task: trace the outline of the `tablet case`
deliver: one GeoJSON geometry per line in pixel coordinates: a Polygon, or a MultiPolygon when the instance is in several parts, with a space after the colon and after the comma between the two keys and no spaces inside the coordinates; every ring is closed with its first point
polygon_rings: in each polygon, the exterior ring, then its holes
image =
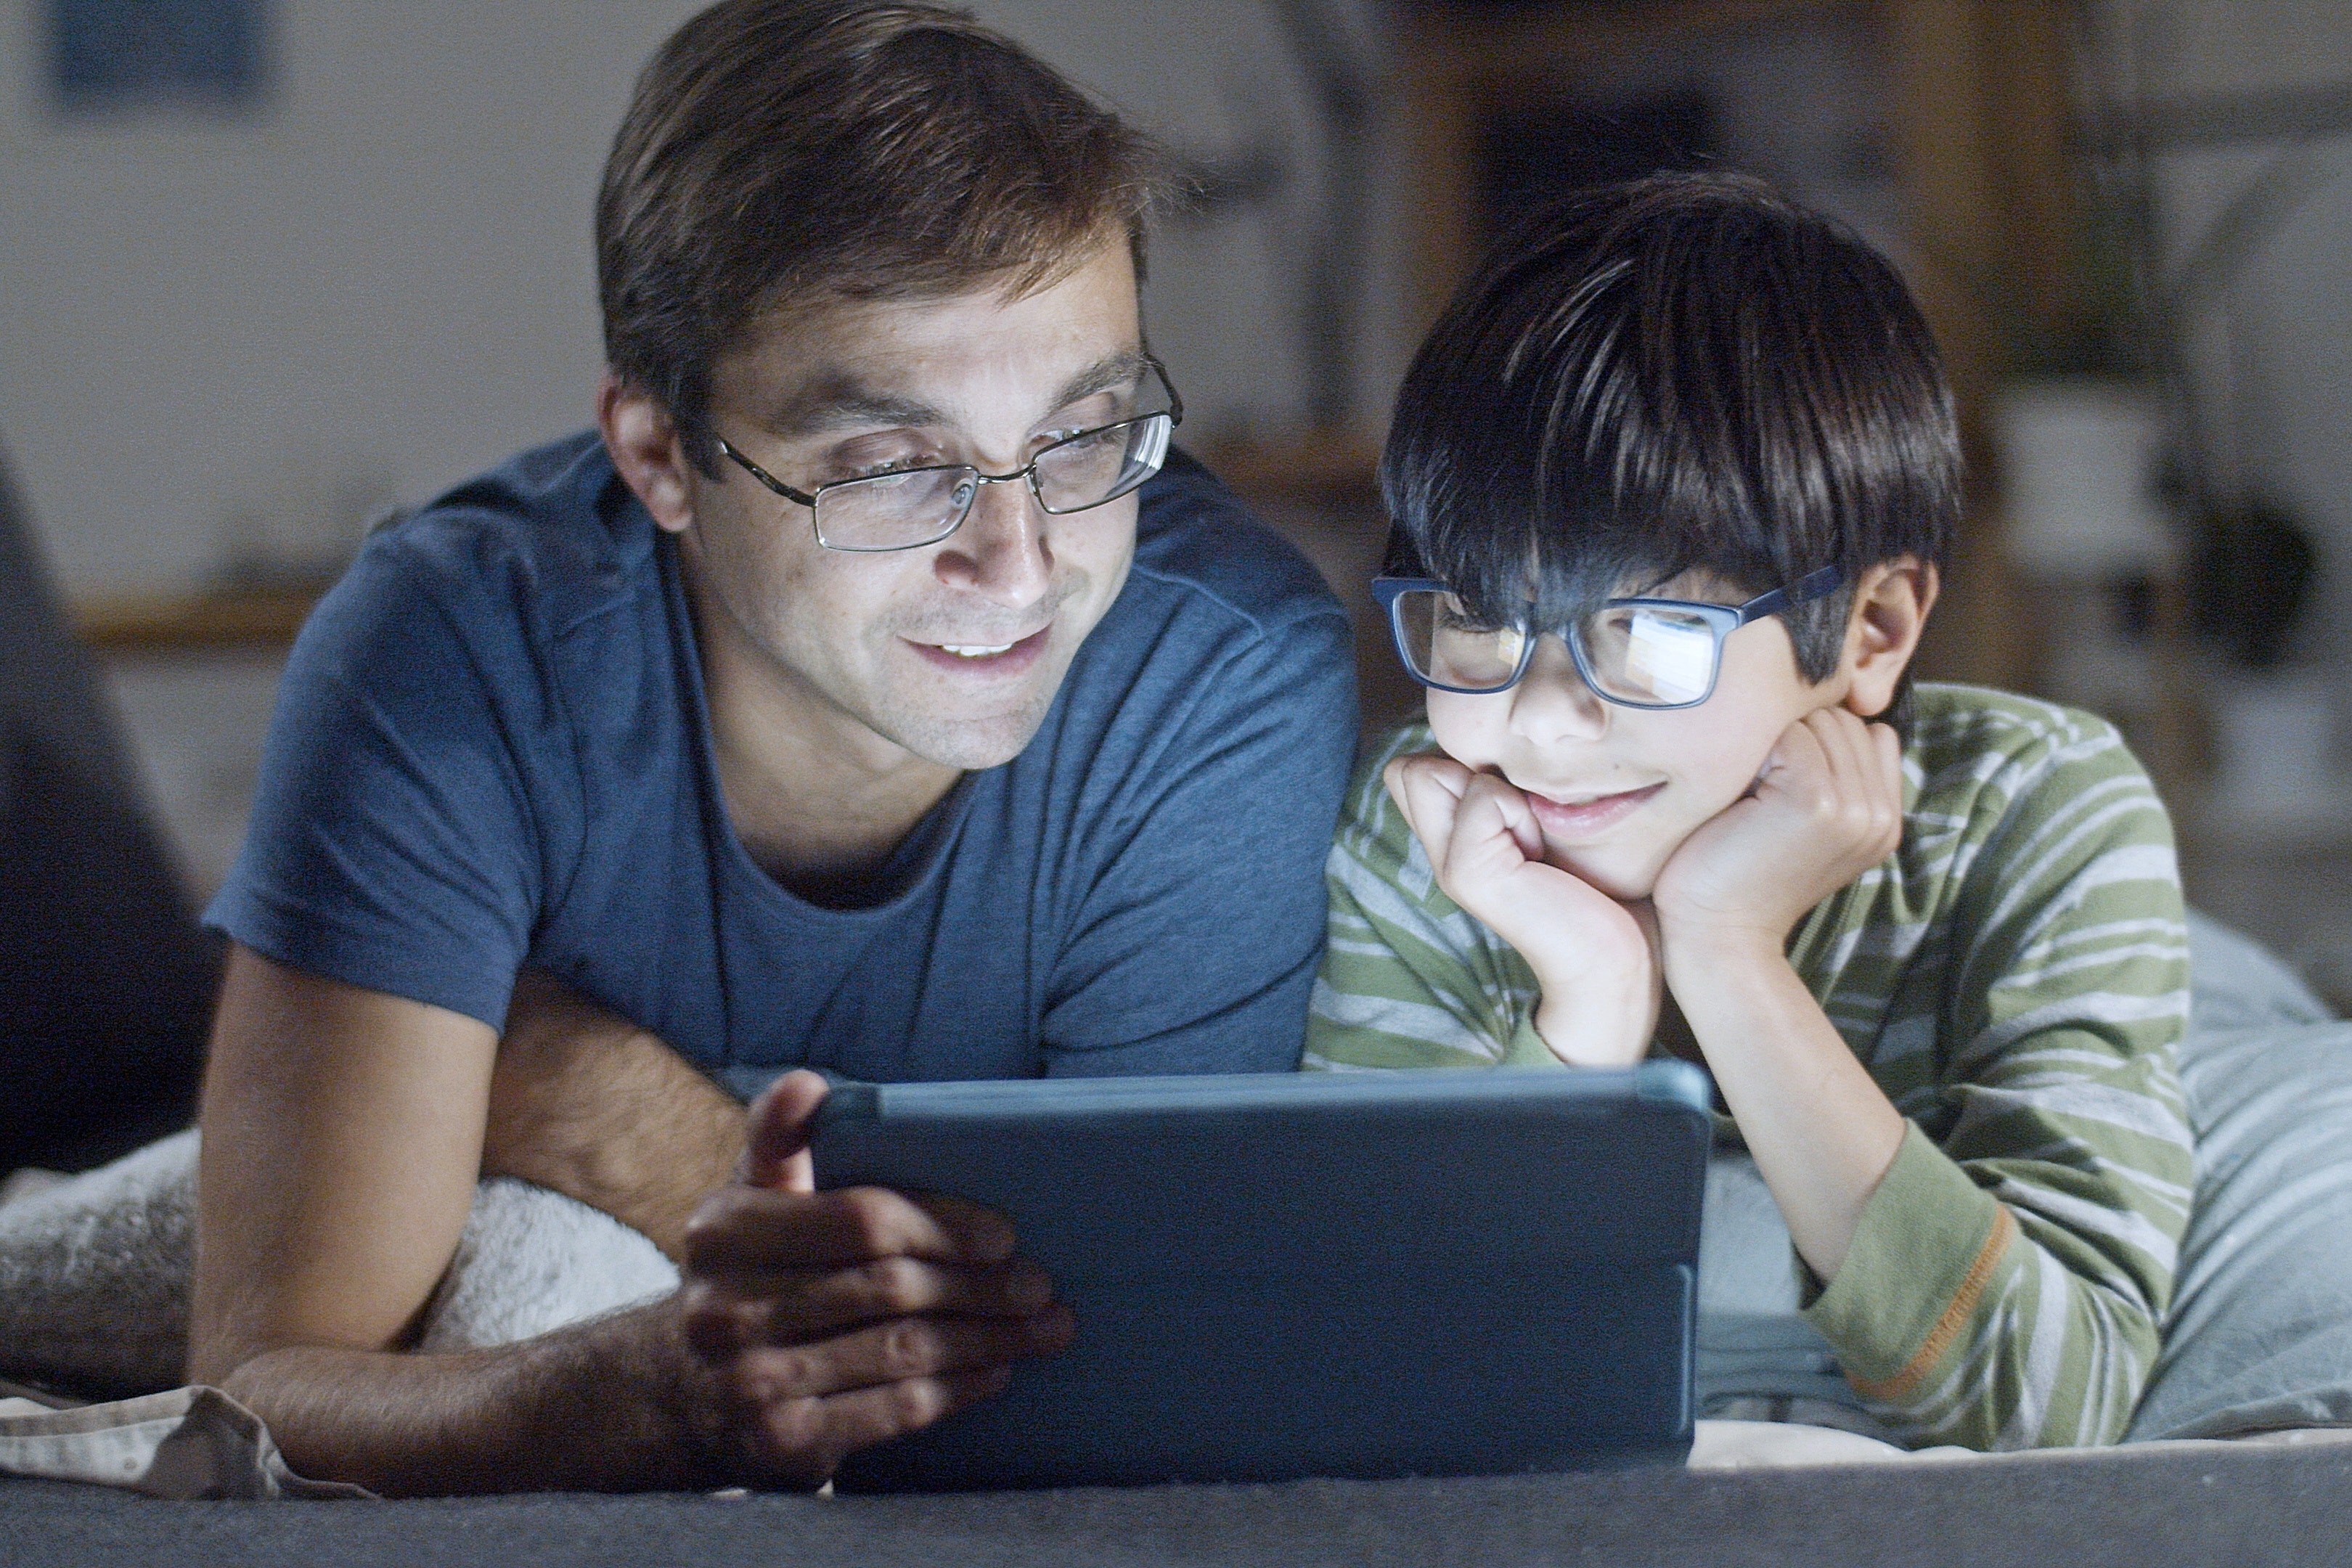
{"type": "Polygon", "coordinates": [[[1509,1473],[1683,1460],[1690,1440],[1696,1257],[1710,1129],[1706,1077],[1685,1062],[1654,1061],[1620,1071],[1522,1069],[835,1085],[812,1142],[819,1186],[872,1184],[957,1194],[1003,1211],[1077,1317],[1076,1342],[1060,1356],[1019,1365],[1009,1388],[924,1430],[851,1456],[835,1479],[841,1490],[948,1490],[1074,1485],[1509,1473]]]}

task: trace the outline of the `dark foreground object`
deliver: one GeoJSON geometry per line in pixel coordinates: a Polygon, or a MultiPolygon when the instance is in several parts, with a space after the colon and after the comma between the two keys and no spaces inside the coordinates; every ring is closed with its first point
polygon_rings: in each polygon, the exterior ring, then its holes
{"type": "Polygon", "coordinates": [[[1149,1489],[857,1499],[542,1496],[410,1502],[166,1503],[58,1483],[0,1480],[0,1565],[152,1568],[181,1564],[302,1565],[710,1565],[714,1568],[975,1568],[979,1565],[1396,1565],[1401,1568],[1554,1563],[1681,1564],[2062,1565],[2066,1568],[2352,1563],[2352,1445],[2322,1447],[2034,1456],[1990,1461],[1727,1474],[1655,1469],[1539,1478],[1149,1489]]]}

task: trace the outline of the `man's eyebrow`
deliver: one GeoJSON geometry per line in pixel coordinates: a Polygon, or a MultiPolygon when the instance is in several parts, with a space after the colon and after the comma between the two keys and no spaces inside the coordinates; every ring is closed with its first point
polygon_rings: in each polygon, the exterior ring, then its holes
{"type": "Polygon", "coordinates": [[[1127,385],[1139,380],[1151,360],[1140,348],[1129,348],[1107,356],[1077,373],[1065,384],[1053,406],[1062,408],[1097,394],[1127,385]]]}
{"type": "Polygon", "coordinates": [[[818,376],[770,410],[762,423],[771,433],[788,438],[887,426],[924,426],[948,424],[947,416],[938,409],[916,400],[871,389],[846,371],[833,371],[818,376]]]}
{"type": "MultiPolygon", "coordinates": [[[[872,389],[847,371],[837,370],[820,374],[772,409],[761,424],[774,436],[791,438],[885,426],[940,426],[952,424],[949,415],[916,399],[872,389]]],[[[1075,374],[1059,390],[1051,407],[1060,409],[1091,395],[1138,382],[1150,360],[1140,349],[1127,349],[1109,354],[1075,374]]]]}

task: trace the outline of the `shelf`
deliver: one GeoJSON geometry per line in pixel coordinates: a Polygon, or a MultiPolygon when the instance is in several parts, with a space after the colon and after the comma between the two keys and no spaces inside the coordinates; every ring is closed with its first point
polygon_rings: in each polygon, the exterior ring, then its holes
{"type": "Polygon", "coordinates": [[[156,652],[201,649],[278,648],[289,645],[319,597],[314,590],[272,590],[177,596],[116,596],[79,600],[70,606],[71,625],[84,644],[97,650],[156,652]]]}

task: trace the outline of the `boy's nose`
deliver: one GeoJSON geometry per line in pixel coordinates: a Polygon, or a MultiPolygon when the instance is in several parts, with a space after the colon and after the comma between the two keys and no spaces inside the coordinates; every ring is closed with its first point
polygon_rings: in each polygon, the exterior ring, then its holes
{"type": "Polygon", "coordinates": [[[1511,726],[1515,734],[1534,746],[1596,740],[1608,730],[1610,704],[1596,694],[1582,677],[1563,640],[1554,634],[1542,637],[1525,674],[1512,691],[1511,726]]]}

